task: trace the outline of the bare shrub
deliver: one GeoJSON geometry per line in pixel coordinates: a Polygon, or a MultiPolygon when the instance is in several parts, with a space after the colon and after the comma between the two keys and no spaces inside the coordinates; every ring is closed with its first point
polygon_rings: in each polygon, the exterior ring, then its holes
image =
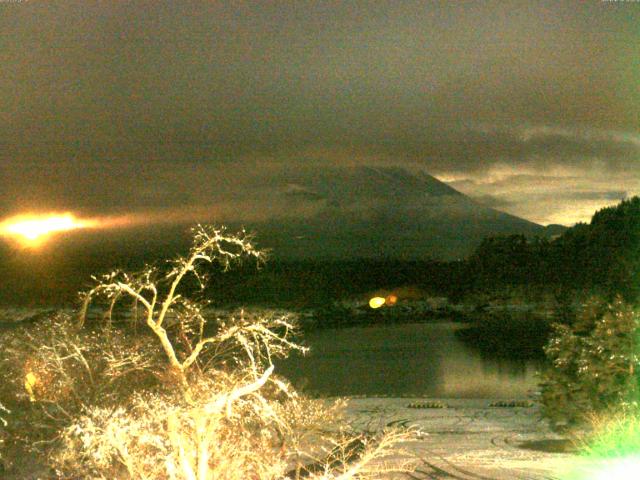
{"type": "MultiPolygon", "coordinates": [[[[314,410],[305,410],[309,403],[290,399],[282,403],[270,401],[262,394],[256,394],[237,404],[231,417],[220,409],[220,396],[213,396],[208,401],[195,404],[185,402],[179,397],[141,395],[127,408],[93,408],[63,432],[63,446],[53,457],[53,463],[62,476],[74,475],[86,478],[110,478],[222,479],[226,480],[299,478],[322,479],[355,479],[378,478],[383,472],[411,471],[412,461],[386,463],[385,459],[399,454],[394,445],[411,438],[411,432],[384,432],[374,438],[340,431],[326,431],[332,422],[331,411],[317,401],[314,410]],[[294,411],[301,423],[286,421],[294,411]],[[304,436],[309,436],[312,431],[313,443],[299,441],[304,436]]],[[[234,386],[228,385],[221,389],[227,392],[234,386]]]]}
{"type": "Polygon", "coordinates": [[[141,336],[129,335],[122,331],[98,329],[78,329],[75,318],[67,314],[59,313],[32,324],[4,332],[1,339],[3,347],[0,351],[0,400],[12,413],[10,422],[4,426],[5,447],[10,448],[14,453],[5,457],[10,464],[13,456],[31,455],[44,456],[54,443],[60,430],[70,423],[88,407],[101,405],[126,404],[128,397],[138,390],[158,388],[160,372],[158,359],[162,359],[161,352],[141,336]]]}

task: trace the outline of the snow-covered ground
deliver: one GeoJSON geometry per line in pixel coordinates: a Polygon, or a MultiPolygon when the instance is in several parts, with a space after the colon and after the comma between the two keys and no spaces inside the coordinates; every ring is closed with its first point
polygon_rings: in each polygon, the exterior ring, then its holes
{"type": "Polygon", "coordinates": [[[386,426],[416,426],[421,433],[414,440],[403,445],[407,451],[418,458],[419,465],[415,473],[391,475],[387,478],[408,479],[456,479],[491,480],[524,479],[538,480],[547,479],[562,479],[582,461],[577,455],[570,453],[554,453],[553,450],[566,443],[563,439],[550,431],[539,415],[538,407],[534,405],[521,407],[492,407],[492,400],[472,399],[367,398],[351,398],[348,404],[346,418],[353,428],[359,431],[377,430],[386,426]],[[445,404],[448,408],[412,408],[436,400],[445,404]]]}

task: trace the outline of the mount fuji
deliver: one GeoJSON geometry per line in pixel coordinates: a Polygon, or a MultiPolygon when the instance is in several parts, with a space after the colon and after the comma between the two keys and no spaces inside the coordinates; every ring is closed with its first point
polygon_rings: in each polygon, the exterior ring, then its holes
{"type": "Polygon", "coordinates": [[[272,201],[281,212],[268,220],[252,224],[264,245],[272,248],[276,258],[299,259],[383,258],[404,259],[454,259],[467,257],[485,236],[504,234],[522,234],[526,236],[548,236],[544,226],[482,205],[423,171],[414,172],[400,167],[365,167],[361,166],[311,169],[282,176],[272,192],[272,201]]]}

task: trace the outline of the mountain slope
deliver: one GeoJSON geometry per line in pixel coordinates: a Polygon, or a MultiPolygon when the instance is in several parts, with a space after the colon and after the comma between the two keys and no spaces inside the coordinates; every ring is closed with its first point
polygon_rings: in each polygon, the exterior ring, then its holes
{"type": "Polygon", "coordinates": [[[264,243],[274,249],[274,256],[282,258],[377,258],[422,259],[427,258],[450,259],[466,257],[485,236],[500,234],[518,234],[546,236],[544,227],[534,223],[481,205],[454,189],[424,172],[413,173],[401,168],[352,167],[324,169],[288,175],[277,188],[278,200],[288,212],[305,212],[299,215],[285,215],[254,225],[264,243]]]}

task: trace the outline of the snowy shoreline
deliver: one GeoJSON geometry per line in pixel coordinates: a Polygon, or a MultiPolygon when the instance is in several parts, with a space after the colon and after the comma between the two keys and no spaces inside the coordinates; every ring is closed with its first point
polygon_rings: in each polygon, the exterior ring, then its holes
{"type": "Polygon", "coordinates": [[[560,477],[564,472],[568,472],[581,461],[575,453],[561,453],[553,450],[567,444],[566,440],[551,431],[539,415],[539,407],[534,404],[524,407],[490,407],[495,399],[407,398],[349,397],[344,418],[355,431],[374,431],[393,426],[418,428],[419,433],[414,440],[401,445],[409,454],[419,459],[418,469],[412,477],[399,475],[388,477],[421,479],[436,478],[468,479],[489,478],[495,480],[520,479],[540,480],[560,477]],[[415,408],[410,405],[443,402],[447,408],[415,408]]]}

